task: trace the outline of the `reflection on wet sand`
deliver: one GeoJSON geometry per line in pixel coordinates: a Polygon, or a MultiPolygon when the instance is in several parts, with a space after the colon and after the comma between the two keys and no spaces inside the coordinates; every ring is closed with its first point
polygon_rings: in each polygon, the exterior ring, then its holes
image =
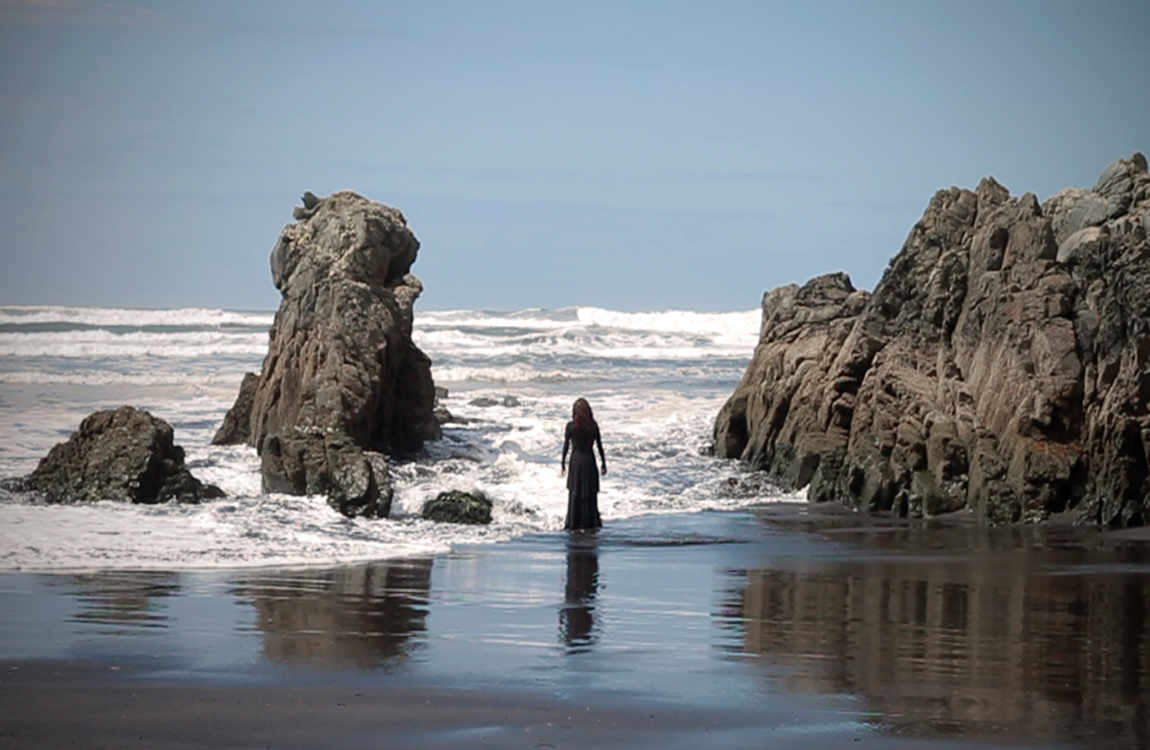
{"type": "Polygon", "coordinates": [[[564,604],[559,613],[560,638],[567,647],[568,654],[588,651],[598,640],[598,631],[594,617],[595,603],[598,587],[598,539],[596,531],[571,533],[567,538],[566,579],[564,604]]]}
{"type": "Polygon", "coordinates": [[[322,667],[373,669],[390,669],[409,656],[416,644],[414,638],[425,631],[432,563],[430,559],[385,562],[336,570],[246,576],[236,580],[233,592],[240,601],[251,604],[256,610],[256,627],[263,635],[263,654],[271,662],[305,664],[322,667]]]}
{"type": "Polygon", "coordinates": [[[1144,699],[1150,692],[1150,569],[1143,566],[1143,554],[1109,556],[1109,566],[1093,565],[1089,549],[1036,551],[1032,548],[988,556],[890,559],[861,555],[849,563],[811,564],[806,568],[744,570],[744,584],[726,603],[727,622],[743,622],[743,652],[763,657],[784,687],[794,691],[860,695],[892,725],[918,731],[1020,733],[1033,737],[1086,740],[1120,736],[1143,747],[1150,746],[1150,712],[1144,699]]]}
{"type": "Polygon", "coordinates": [[[63,587],[72,592],[79,609],[69,620],[74,623],[91,624],[108,626],[108,632],[121,633],[125,628],[138,629],[137,635],[151,629],[167,627],[168,615],[163,604],[164,599],[181,594],[178,574],[170,573],[135,571],[121,571],[59,577],[45,576],[44,580],[50,588],[63,587]]]}

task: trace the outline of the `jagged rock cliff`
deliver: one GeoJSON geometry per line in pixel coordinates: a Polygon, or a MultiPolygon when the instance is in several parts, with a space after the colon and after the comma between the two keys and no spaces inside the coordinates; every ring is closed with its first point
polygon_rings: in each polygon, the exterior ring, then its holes
{"type": "Polygon", "coordinates": [[[744,377],[715,420],[716,454],[741,458],[796,487],[807,485],[811,501],[837,500],[861,508],[927,515],[965,509],[992,523],[1039,520],[1070,510],[1078,520],[1136,526],[1150,520],[1150,183],[1146,159],[1136,153],[1107,167],[1092,190],[1065,189],[1040,205],[1033,193],[1015,197],[989,177],[973,191],[954,188],[938,191],[872,294],[854,290],[845,274],[832,274],[765,293],[760,341],[744,377]]]}
{"type": "Polygon", "coordinates": [[[248,377],[215,442],[248,442],[260,451],[264,491],[327,495],[334,508],[347,515],[387,516],[391,493],[386,453],[418,451],[426,440],[439,438],[440,430],[433,413],[435,395],[429,360],[411,341],[413,305],[423,286],[409,271],[420,247],[401,212],[345,190],[320,199],[308,192],[293,214],[297,221],[285,226],[270,256],[272,280],[283,297],[270,333],[269,350],[257,381],[248,377]]]}

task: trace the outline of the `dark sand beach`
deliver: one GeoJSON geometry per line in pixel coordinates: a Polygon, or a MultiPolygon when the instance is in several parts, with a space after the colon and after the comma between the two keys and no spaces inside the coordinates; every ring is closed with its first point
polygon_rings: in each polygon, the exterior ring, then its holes
{"type": "Polygon", "coordinates": [[[1150,553],[1143,539],[1059,527],[984,529],[955,520],[908,523],[801,505],[777,504],[751,510],[633,518],[593,533],[533,535],[503,544],[462,548],[451,554],[336,568],[51,574],[10,573],[0,576],[1,747],[507,747],[538,748],[587,747],[1144,747],[1150,744],[1148,624],[1150,609],[1150,553]]]}

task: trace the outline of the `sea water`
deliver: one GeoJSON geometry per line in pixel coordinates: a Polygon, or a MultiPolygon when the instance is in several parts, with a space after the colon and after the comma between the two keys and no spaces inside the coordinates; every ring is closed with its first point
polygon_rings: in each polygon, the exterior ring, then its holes
{"type": "Polygon", "coordinates": [[[392,463],[396,492],[389,520],[346,519],[333,511],[322,498],[261,493],[258,457],[250,446],[210,446],[211,437],[234,399],[243,373],[260,371],[273,313],[201,309],[143,310],[48,306],[0,308],[0,478],[28,474],[55,443],[65,440],[91,411],[130,403],[170,422],[197,478],[221,486],[229,498],[196,505],[141,506],[115,502],[50,506],[0,490],[0,570],[173,569],[332,564],[443,552],[458,544],[489,543],[562,528],[567,497],[559,463],[564,426],[575,397],[587,397],[601,426],[609,470],[598,501],[605,523],[636,516],[739,507],[782,497],[775,489],[742,475],[738,466],[706,455],[713,419],[745,369],[758,335],[759,311],[710,313],[679,311],[629,313],[587,307],[512,311],[416,311],[415,342],[432,358],[434,382],[450,391],[441,404],[462,420],[445,425],[442,440],[429,443],[421,456],[392,463]],[[423,502],[448,489],[482,490],[494,500],[493,524],[481,527],[431,523],[419,518],[423,502]],[[496,407],[471,403],[481,398],[496,399],[496,407]]]}

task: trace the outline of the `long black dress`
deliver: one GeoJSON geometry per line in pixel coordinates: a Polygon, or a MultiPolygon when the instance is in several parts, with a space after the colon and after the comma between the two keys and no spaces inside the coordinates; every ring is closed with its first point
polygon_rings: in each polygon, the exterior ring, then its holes
{"type": "Polygon", "coordinates": [[[597,497],[599,489],[599,471],[593,452],[593,445],[598,444],[600,456],[604,455],[597,425],[593,435],[584,435],[575,430],[574,422],[569,422],[566,427],[563,454],[565,458],[570,445],[571,456],[567,474],[568,506],[565,524],[565,529],[588,529],[601,527],[602,523],[597,504],[597,497]]]}

